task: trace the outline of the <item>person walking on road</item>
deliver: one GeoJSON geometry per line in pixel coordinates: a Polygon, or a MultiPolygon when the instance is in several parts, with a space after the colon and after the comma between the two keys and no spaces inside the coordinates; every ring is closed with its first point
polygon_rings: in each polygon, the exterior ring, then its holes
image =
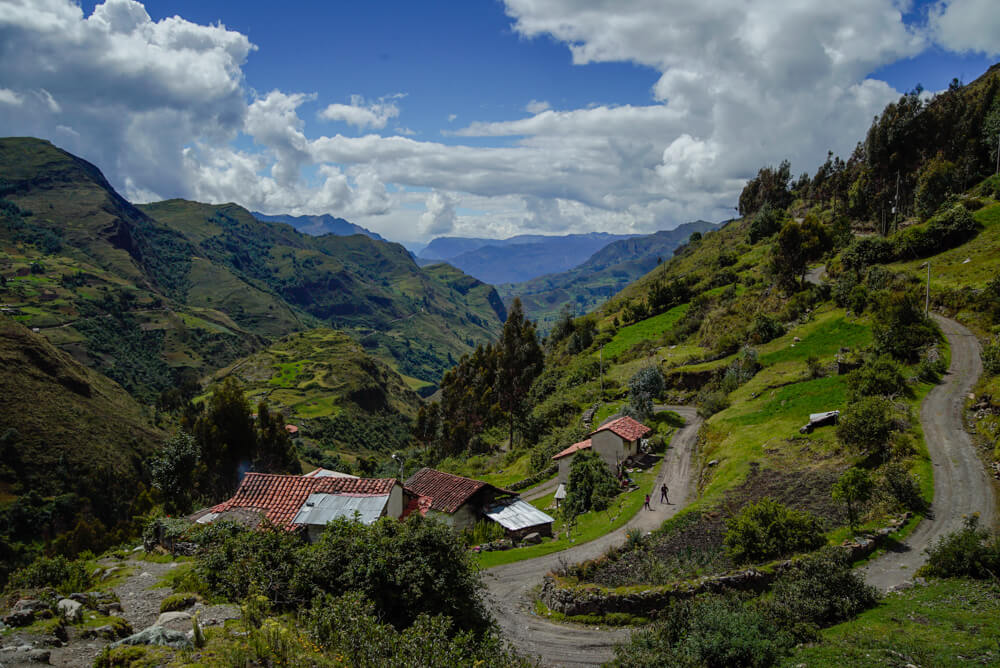
{"type": "Polygon", "coordinates": [[[646,493],[644,503],[644,509],[647,510],[652,510],[651,506],[650,505],[650,495],[646,493]]]}
{"type": "Polygon", "coordinates": [[[668,498],[668,489],[667,484],[663,483],[660,489],[661,493],[661,497],[660,501],[669,505],[670,505],[668,498]]]}

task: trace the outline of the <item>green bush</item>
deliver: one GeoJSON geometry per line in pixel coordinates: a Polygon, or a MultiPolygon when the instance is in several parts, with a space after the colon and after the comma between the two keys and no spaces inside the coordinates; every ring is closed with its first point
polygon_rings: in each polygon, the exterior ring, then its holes
{"type": "Polygon", "coordinates": [[[861,451],[870,452],[884,449],[894,428],[891,412],[891,403],[886,399],[879,397],[864,397],[845,408],[840,415],[837,428],[837,436],[844,444],[861,451]]]}
{"type": "Polygon", "coordinates": [[[875,604],[879,598],[878,590],[866,584],[862,576],[852,569],[846,551],[830,547],[794,562],[790,569],[781,575],[772,588],[771,595],[764,603],[765,609],[779,627],[791,630],[800,642],[812,639],[816,627],[824,627],[847,620],[875,604]]]}
{"type": "Polygon", "coordinates": [[[571,462],[567,490],[567,495],[562,507],[567,517],[573,517],[591,510],[602,510],[608,507],[610,501],[619,491],[619,486],[603,459],[594,450],[581,450],[574,454],[571,462]]]}
{"type": "Polygon", "coordinates": [[[906,380],[899,365],[887,356],[880,356],[865,362],[862,366],[848,374],[846,381],[852,398],[875,396],[893,397],[909,394],[909,389],[906,384],[906,380]]]}
{"type": "Polygon", "coordinates": [[[481,632],[489,626],[488,616],[481,599],[482,584],[465,546],[455,532],[443,523],[415,514],[402,521],[384,518],[369,526],[345,518],[330,522],[317,542],[298,551],[293,586],[298,601],[311,601],[317,594],[328,593],[337,596],[354,591],[361,593],[372,602],[380,618],[399,629],[412,625],[419,616],[443,614],[453,619],[458,630],[481,632]]]}
{"type": "Polygon", "coordinates": [[[875,264],[880,264],[892,261],[894,257],[894,251],[892,243],[884,238],[871,236],[855,238],[842,253],[841,258],[844,265],[847,269],[861,270],[875,264]]]}
{"type": "Polygon", "coordinates": [[[936,324],[924,313],[923,300],[911,292],[893,294],[880,300],[875,315],[875,322],[873,326],[873,341],[875,351],[880,354],[888,354],[898,360],[909,362],[916,362],[924,348],[940,339],[940,332],[936,324]]]}
{"type": "Polygon", "coordinates": [[[890,462],[883,470],[881,480],[881,490],[884,495],[904,510],[921,511],[925,510],[927,505],[922,495],[917,479],[907,471],[903,465],[896,462],[890,462]]]}
{"type": "Polygon", "coordinates": [[[675,601],[660,613],[660,621],[647,628],[634,632],[628,643],[616,647],[613,665],[634,668],[651,668],[663,666],[693,668],[705,666],[715,668],[765,667],[773,665],[790,650],[794,642],[794,637],[755,606],[746,604],[734,596],[705,596],[689,601],[675,601]]]}
{"type": "Polygon", "coordinates": [[[980,527],[978,513],[965,518],[964,527],[940,539],[927,549],[928,561],[918,572],[922,575],[937,577],[970,577],[980,579],[995,579],[1000,577],[1000,537],[980,527]]]}
{"type": "Polygon", "coordinates": [[[91,579],[85,563],[81,560],[69,560],[60,555],[52,558],[40,557],[26,567],[16,571],[10,577],[9,586],[13,589],[31,589],[51,587],[64,594],[86,591],[91,585],[91,579]]]}
{"type": "Polygon", "coordinates": [[[994,338],[992,341],[983,347],[982,359],[984,370],[991,375],[1000,375],[1000,338],[994,338]]]}
{"type": "Polygon", "coordinates": [[[464,533],[465,542],[469,545],[479,545],[503,538],[507,535],[503,526],[496,522],[486,519],[481,519],[470,529],[466,529],[464,533]]]}
{"type": "Polygon", "coordinates": [[[745,506],[738,516],[729,518],[726,522],[727,531],[724,542],[736,562],[762,561],[801,551],[816,549],[826,542],[819,519],[809,513],[788,508],[775,500],[766,497],[755,503],[745,506]]]}
{"type": "Polygon", "coordinates": [[[779,322],[773,318],[765,314],[759,314],[754,317],[748,333],[748,341],[753,344],[757,345],[766,343],[785,334],[785,327],[779,322]]]}

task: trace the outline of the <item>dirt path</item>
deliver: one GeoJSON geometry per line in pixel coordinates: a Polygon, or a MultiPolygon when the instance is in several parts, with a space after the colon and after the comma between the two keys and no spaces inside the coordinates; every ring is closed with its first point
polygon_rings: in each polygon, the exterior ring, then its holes
{"type": "Polygon", "coordinates": [[[521,493],[521,497],[528,501],[535,500],[555,491],[558,487],[558,475],[549,480],[544,482],[521,493]]]}
{"type": "Polygon", "coordinates": [[[495,567],[485,571],[489,605],[505,636],[524,654],[540,657],[544,666],[590,666],[599,665],[613,658],[613,646],[628,638],[627,630],[556,624],[538,617],[532,611],[532,590],[541,583],[543,576],[563,564],[569,564],[600,556],[611,547],[622,544],[628,529],[637,528],[645,532],[653,530],[683,507],[690,494],[691,456],[701,422],[693,407],[683,406],[662,407],[677,412],[688,423],[674,435],[654,486],[656,491],[664,481],[670,490],[670,497],[677,505],[653,504],[653,511],[640,511],[625,527],[588,543],[543,557],[495,567]]]}
{"type": "Polygon", "coordinates": [[[948,371],[941,384],[932,389],[921,406],[920,422],[933,464],[934,480],[934,498],[930,517],[923,520],[898,551],[890,553],[870,563],[862,571],[869,583],[883,590],[911,579],[914,572],[925,560],[924,550],[934,541],[962,526],[963,516],[978,512],[984,525],[992,527],[995,517],[994,487],[977,455],[963,424],[964,400],[982,372],[978,340],[968,329],[954,321],[934,314],[951,347],[951,361],[948,371]]]}

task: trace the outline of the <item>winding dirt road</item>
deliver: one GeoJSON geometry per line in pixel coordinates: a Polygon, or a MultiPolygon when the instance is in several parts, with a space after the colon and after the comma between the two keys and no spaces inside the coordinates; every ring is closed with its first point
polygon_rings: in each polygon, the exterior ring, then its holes
{"type": "Polygon", "coordinates": [[[541,583],[544,575],[564,564],[570,564],[600,556],[611,547],[624,543],[627,530],[636,528],[644,532],[653,530],[682,508],[690,493],[691,455],[702,420],[691,406],[666,406],[662,409],[678,412],[687,422],[672,438],[653,489],[657,490],[665,482],[676,505],[654,504],[652,512],[640,510],[634,518],[620,529],[588,543],[543,557],[495,567],[485,571],[488,603],[506,638],[524,654],[540,657],[543,666],[592,666],[599,665],[613,658],[613,646],[628,638],[628,631],[556,624],[539,617],[532,612],[532,590],[541,583]]]}
{"type": "Polygon", "coordinates": [[[914,572],[925,560],[924,550],[940,537],[961,527],[964,515],[979,512],[983,526],[993,526],[996,506],[993,485],[977,455],[963,424],[963,406],[966,396],[982,373],[979,342],[967,328],[952,320],[933,314],[950,344],[951,359],[948,371],[940,384],[932,389],[921,406],[920,422],[933,465],[934,479],[934,497],[930,516],[922,521],[899,549],[869,563],[862,571],[867,581],[882,591],[911,579],[914,572]]]}

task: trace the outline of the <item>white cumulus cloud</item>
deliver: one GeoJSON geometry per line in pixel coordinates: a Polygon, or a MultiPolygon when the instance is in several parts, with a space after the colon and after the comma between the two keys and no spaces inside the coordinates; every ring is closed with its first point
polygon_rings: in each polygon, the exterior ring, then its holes
{"type": "Polygon", "coordinates": [[[320,117],[326,120],[341,121],[361,129],[369,128],[376,129],[383,129],[389,120],[399,116],[400,110],[395,100],[403,96],[398,94],[366,104],[364,97],[357,95],[352,95],[350,104],[330,104],[319,113],[320,117]]]}
{"type": "Polygon", "coordinates": [[[994,0],[949,0],[935,4],[929,11],[929,23],[937,41],[948,49],[961,52],[969,51],[980,52],[990,56],[1000,55],[1000,8],[994,0]]]}

